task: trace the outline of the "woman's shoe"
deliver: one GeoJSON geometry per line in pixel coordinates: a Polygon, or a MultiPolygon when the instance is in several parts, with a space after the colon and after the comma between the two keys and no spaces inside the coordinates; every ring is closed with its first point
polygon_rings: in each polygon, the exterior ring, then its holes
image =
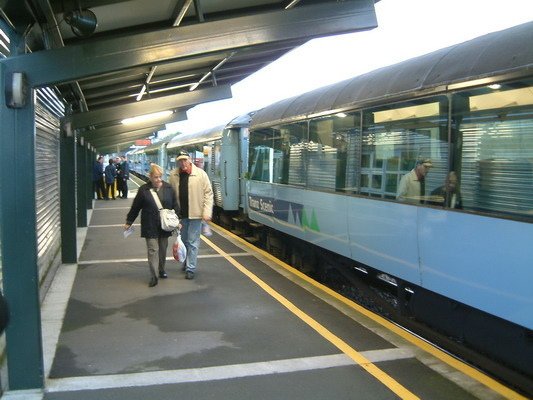
{"type": "Polygon", "coordinates": [[[158,278],[154,276],[154,277],[151,278],[149,283],[149,287],[153,287],[157,285],[158,283],[158,278]]]}
{"type": "Polygon", "coordinates": [[[159,278],[166,279],[168,278],[168,276],[166,272],[164,271],[159,271],[159,278]]]}

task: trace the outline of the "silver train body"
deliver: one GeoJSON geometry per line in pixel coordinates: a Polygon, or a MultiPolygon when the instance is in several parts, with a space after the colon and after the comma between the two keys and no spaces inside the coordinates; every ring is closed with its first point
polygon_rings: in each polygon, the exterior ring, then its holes
{"type": "Polygon", "coordinates": [[[216,192],[216,205],[222,210],[241,213],[254,222],[311,247],[293,246],[290,258],[301,266],[310,255],[319,263],[330,263],[338,255],[346,269],[365,275],[373,275],[395,289],[400,311],[490,356],[531,379],[533,372],[533,157],[533,22],[507,29],[275,103],[222,127],[192,135],[177,135],[165,145],[170,159],[174,150],[186,148],[197,164],[207,169],[216,192]],[[426,177],[420,197],[400,201],[395,197],[402,177],[412,169],[418,159],[430,159],[433,165],[426,177]],[[435,194],[451,171],[457,175],[462,207],[451,207],[452,192],[435,194]]]}

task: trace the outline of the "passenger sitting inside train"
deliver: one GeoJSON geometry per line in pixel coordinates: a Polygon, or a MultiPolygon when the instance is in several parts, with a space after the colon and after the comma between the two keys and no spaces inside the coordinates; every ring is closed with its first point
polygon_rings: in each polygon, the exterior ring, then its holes
{"type": "Polygon", "coordinates": [[[433,190],[431,193],[431,196],[442,197],[443,201],[439,203],[445,206],[451,208],[462,209],[462,201],[458,183],[458,179],[456,174],[454,171],[450,171],[446,178],[445,184],[433,190]]]}

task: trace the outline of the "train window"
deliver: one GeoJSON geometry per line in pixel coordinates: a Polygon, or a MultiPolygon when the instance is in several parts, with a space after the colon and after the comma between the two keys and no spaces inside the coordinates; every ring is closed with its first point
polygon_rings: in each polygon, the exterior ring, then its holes
{"type": "Polygon", "coordinates": [[[267,128],[252,131],[249,138],[249,177],[253,180],[272,183],[272,170],[271,161],[274,157],[273,140],[274,135],[278,134],[275,129],[267,128]]]}
{"type": "Polygon", "coordinates": [[[307,145],[307,121],[277,126],[258,130],[251,132],[250,137],[249,175],[251,179],[256,180],[273,183],[289,184],[301,186],[305,185],[306,168],[305,153],[304,149],[307,145]]]}
{"type": "Polygon", "coordinates": [[[357,184],[353,170],[353,166],[358,164],[357,160],[358,150],[357,141],[360,135],[360,113],[338,113],[333,115],[311,119],[309,123],[309,142],[306,148],[307,172],[306,187],[336,191],[351,192],[356,190],[357,184]]]}
{"type": "Polygon", "coordinates": [[[519,215],[529,219],[533,217],[533,81],[493,85],[454,94],[452,98],[452,112],[453,132],[457,137],[455,149],[454,163],[461,189],[462,209],[510,215],[519,215]]]}
{"type": "Polygon", "coordinates": [[[361,149],[361,161],[359,173],[361,177],[360,194],[378,198],[397,199],[418,204],[423,203],[444,204],[444,197],[431,195],[433,191],[443,184],[446,177],[449,151],[447,123],[448,101],[445,96],[421,99],[371,109],[363,111],[363,127],[361,149]],[[398,190],[406,185],[400,185],[403,176],[408,175],[403,179],[406,183],[414,174],[415,164],[424,160],[428,169],[424,180],[411,188],[408,193],[399,194],[398,190]]]}

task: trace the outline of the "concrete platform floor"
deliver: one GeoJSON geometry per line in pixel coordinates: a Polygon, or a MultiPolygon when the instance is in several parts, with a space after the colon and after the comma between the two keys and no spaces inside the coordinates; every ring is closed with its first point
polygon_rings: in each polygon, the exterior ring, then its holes
{"type": "Polygon", "coordinates": [[[255,250],[227,232],[215,227],[213,237],[202,239],[197,276],[193,281],[185,280],[180,267],[171,256],[170,247],[167,256],[167,278],[151,289],[147,285],[149,277],[144,239],[139,237],[139,230],[124,240],[121,227],[131,204],[130,200],[96,201],[89,218],[89,227],[79,230],[79,264],[61,266],[43,305],[43,341],[46,381],[44,391],[7,392],[1,399],[155,399],[331,399],[487,399],[518,398],[515,393],[437,350],[327,289],[259,250],[255,250]]]}

